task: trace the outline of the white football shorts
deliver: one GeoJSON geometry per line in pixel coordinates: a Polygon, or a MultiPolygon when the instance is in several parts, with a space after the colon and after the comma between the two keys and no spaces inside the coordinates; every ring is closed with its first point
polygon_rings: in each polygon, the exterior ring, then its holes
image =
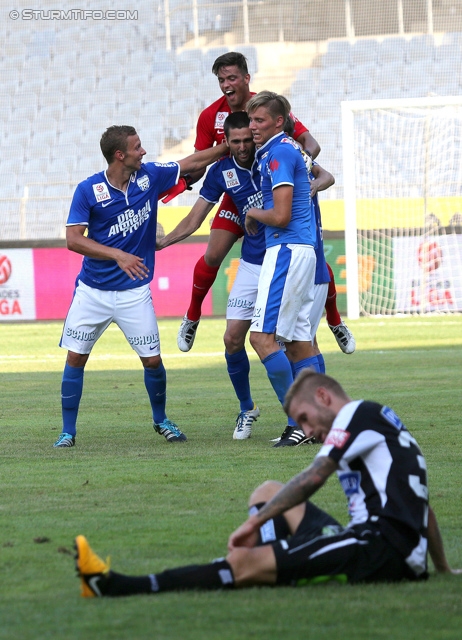
{"type": "Polygon", "coordinates": [[[314,295],[314,279],[316,263],[316,257],[314,249],[311,245],[291,244],[283,244],[270,247],[266,252],[262,266],[254,312],[251,322],[250,331],[275,334],[276,339],[284,342],[299,341],[311,342],[313,338],[310,321],[311,312],[314,295]]]}
{"type": "Polygon", "coordinates": [[[252,264],[241,259],[228,299],[226,317],[227,320],[251,320],[253,313],[258,290],[258,285],[261,269],[261,265],[252,264]]]}
{"type": "Polygon", "coordinates": [[[330,283],[325,283],[321,284],[314,284],[314,298],[311,310],[310,321],[313,340],[316,334],[322,317],[324,312],[328,289],[330,283]]]}
{"type": "Polygon", "coordinates": [[[74,293],[73,299],[66,318],[59,346],[63,348],[79,354],[90,354],[93,346],[112,322],[116,323],[122,331],[130,345],[140,357],[150,357],[160,354],[160,344],[158,327],[152,301],[151,292],[149,284],[123,291],[107,291],[95,289],[79,281],[74,293]]]}

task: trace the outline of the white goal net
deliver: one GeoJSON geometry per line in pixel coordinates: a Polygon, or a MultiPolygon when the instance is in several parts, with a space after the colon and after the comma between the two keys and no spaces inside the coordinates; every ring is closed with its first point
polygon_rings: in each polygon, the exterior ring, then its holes
{"type": "Polygon", "coordinates": [[[360,315],[387,315],[405,313],[462,312],[462,97],[445,97],[396,100],[377,100],[342,102],[342,114],[346,257],[348,301],[348,317],[356,318],[360,315]]]}

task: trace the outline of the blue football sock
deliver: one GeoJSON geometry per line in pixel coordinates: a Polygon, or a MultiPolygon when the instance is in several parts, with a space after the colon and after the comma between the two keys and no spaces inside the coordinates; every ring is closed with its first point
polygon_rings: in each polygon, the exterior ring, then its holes
{"type": "MultiPolygon", "coordinates": [[[[288,417],[287,422],[288,426],[293,427],[299,428],[296,422],[289,416],[288,417]]],[[[290,365],[291,367],[293,378],[294,380],[296,375],[295,371],[295,367],[293,362],[289,360],[290,365]]]]}
{"type": "Polygon", "coordinates": [[[314,356],[312,357],[303,359],[297,362],[293,363],[295,374],[295,378],[299,374],[301,370],[310,367],[319,373],[320,371],[319,367],[318,356],[314,356]]]}
{"type": "Polygon", "coordinates": [[[66,363],[63,374],[61,388],[61,398],[63,426],[62,432],[76,436],[76,424],[79,407],[83,389],[84,371],[84,367],[72,367],[66,363]]]}
{"type": "Polygon", "coordinates": [[[325,374],[326,370],[324,358],[322,354],[318,354],[317,358],[318,360],[319,372],[325,374]]]}
{"type": "Polygon", "coordinates": [[[285,354],[282,350],[280,350],[272,353],[262,360],[262,364],[264,365],[271,384],[281,404],[283,404],[286,394],[293,381],[293,377],[291,365],[285,354]]]}
{"type": "Polygon", "coordinates": [[[250,364],[246,350],[244,348],[234,354],[228,354],[225,350],[225,357],[229,376],[237,397],[240,402],[240,410],[245,411],[253,409],[254,405],[251,395],[249,378],[250,364]]]}
{"type": "Polygon", "coordinates": [[[162,423],[166,418],[166,414],[165,410],[166,406],[166,372],[163,363],[156,369],[148,368],[144,368],[144,380],[146,389],[148,393],[152,409],[153,421],[157,424],[162,423]]]}

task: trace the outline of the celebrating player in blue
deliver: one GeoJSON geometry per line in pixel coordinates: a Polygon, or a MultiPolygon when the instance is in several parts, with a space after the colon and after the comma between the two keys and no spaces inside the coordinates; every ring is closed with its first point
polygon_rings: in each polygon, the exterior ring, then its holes
{"type": "Polygon", "coordinates": [[[130,126],[111,126],[103,134],[100,142],[101,150],[108,163],[108,169],[88,178],[77,186],[68,218],[66,232],[67,245],[69,249],[84,256],[81,270],[77,277],[74,295],[63,329],[60,346],[68,350],[61,386],[63,430],[53,447],[71,447],[75,445],[76,423],[83,387],[84,369],[94,344],[113,321],[117,324],[140,359],[144,368],[144,379],[151,405],[155,431],[172,443],[185,441],[186,437],[166,415],[166,373],[160,354],[159,333],[149,285],[153,277],[157,219],[157,203],[159,195],[176,184],[181,175],[205,167],[228,151],[224,144],[177,161],[164,164],[153,162],[143,164],[144,150],[136,130],[130,126]]]}
{"type": "MultiPolygon", "coordinates": [[[[232,197],[239,214],[238,224],[244,226],[246,213],[250,208],[264,206],[260,188],[261,178],[255,158],[255,145],[249,126],[249,117],[244,111],[229,114],[224,123],[225,138],[231,155],[221,159],[210,168],[200,192],[200,196],[188,215],[166,236],[158,241],[157,248],[162,249],[187,237],[199,228],[206,216],[225,193],[232,197]]],[[[244,234],[238,270],[229,295],[226,315],[227,323],[224,339],[226,349],[225,354],[229,376],[240,404],[240,409],[233,435],[233,439],[242,440],[250,437],[253,424],[261,412],[252,399],[249,377],[250,365],[245,346],[245,340],[250,326],[258,290],[258,283],[266,245],[264,225],[259,225],[256,235],[244,234]]],[[[317,314],[312,324],[315,333],[323,312],[329,279],[323,252],[320,213],[317,205],[317,230],[319,235],[317,267],[319,271],[315,296],[316,303],[311,310],[317,314]]],[[[293,446],[309,441],[300,429],[295,430],[296,424],[289,419],[288,427],[284,431],[285,437],[276,438],[276,446],[293,446]]],[[[327,188],[334,183],[333,176],[316,164],[310,184],[313,193],[327,188]]],[[[290,126],[292,121],[289,117],[285,128],[290,126]]]]}
{"type": "MultiPolygon", "coordinates": [[[[317,243],[315,213],[311,196],[310,182],[304,160],[296,143],[284,133],[284,125],[290,113],[290,105],[284,97],[269,91],[264,91],[251,98],[247,106],[253,138],[258,148],[256,157],[262,178],[263,209],[253,208],[247,212],[245,224],[247,232],[255,233],[257,222],[265,223],[266,250],[259,281],[257,298],[251,323],[250,341],[265,367],[269,379],[281,403],[294,378],[303,368],[312,367],[319,372],[320,367],[316,351],[313,345],[314,335],[310,322],[311,313],[314,297],[314,281],[316,266],[315,250],[317,243]],[[287,358],[281,350],[277,340],[285,342],[287,358]]],[[[295,434],[286,432],[283,439],[288,438],[295,434]]]]}

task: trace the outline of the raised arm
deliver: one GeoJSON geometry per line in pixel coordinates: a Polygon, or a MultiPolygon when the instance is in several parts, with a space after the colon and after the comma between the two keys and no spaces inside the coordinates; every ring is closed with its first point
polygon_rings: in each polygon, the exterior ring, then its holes
{"type": "Polygon", "coordinates": [[[321,150],[319,143],[315,139],[307,130],[296,139],[303,149],[308,152],[312,159],[315,159],[319,154],[321,150]]]}
{"type": "Polygon", "coordinates": [[[202,151],[198,151],[178,161],[180,168],[180,174],[185,174],[192,173],[199,170],[204,169],[211,164],[229,153],[229,147],[225,144],[221,144],[202,151]]]}
{"type": "Polygon", "coordinates": [[[160,239],[156,242],[156,249],[159,250],[163,249],[188,237],[198,229],[206,218],[208,214],[215,205],[206,201],[200,196],[186,217],[182,219],[176,227],[168,234],[164,238],[160,239]]]}
{"type": "Polygon", "coordinates": [[[268,502],[254,515],[250,516],[229,538],[228,546],[229,550],[242,546],[251,547],[256,544],[260,527],[268,520],[280,514],[305,501],[312,495],[321,488],[328,478],[337,468],[336,463],[326,455],[315,459],[311,465],[291,480],[268,502]]]}

